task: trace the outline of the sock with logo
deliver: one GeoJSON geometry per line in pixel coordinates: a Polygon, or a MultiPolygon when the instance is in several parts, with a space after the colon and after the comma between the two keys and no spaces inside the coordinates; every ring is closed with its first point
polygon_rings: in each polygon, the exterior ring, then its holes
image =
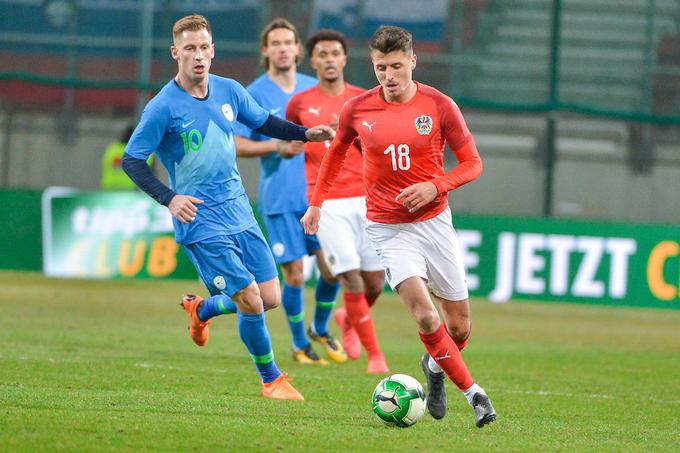
{"type": "Polygon", "coordinates": [[[313,323],[313,330],[318,334],[323,336],[328,334],[328,327],[330,316],[335,305],[335,301],[338,291],[340,285],[337,282],[332,284],[327,282],[322,278],[320,277],[317,282],[315,295],[316,303],[315,313],[313,323]]]}
{"type": "Polygon", "coordinates": [[[265,323],[265,313],[253,314],[237,313],[239,335],[248,350],[255,365],[262,378],[262,381],[266,383],[274,381],[281,373],[275,362],[271,344],[270,336],[265,323]]]}
{"type": "Polygon", "coordinates": [[[201,321],[207,321],[213,317],[225,314],[232,314],[237,312],[237,308],[234,302],[227,295],[216,295],[203,300],[199,305],[198,312],[198,316],[201,321]]]}
{"type": "Polygon", "coordinates": [[[456,344],[448,334],[443,322],[436,331],[430,334],[419,333],[421,339],[431,357],[436,361],[439,366],[458,387],[462,392],[468,389],[475,383],[468,369],[456,344]]]}
{"type": "Polygon", "coordinates": [[[432,356],[428,355],[429,356],[428,365],[429,370],[434,373],[442,373],[443,371],[441,368],[437,363],[432,356]]]}
{"type": "Polygon", "coordinates": [[[348,319],[353,328],[357,331],[360,341],[366,350],[367,354],[369,358],[379,357],[383,356],[378,344],[373,321],[370,311],[363,292],[355,293],[344,291],[345,306],[348,319]]]}
{"type": "Polygon", "coordinates": [[[287,317],[288,322],[292,337],[293,346],[298,350],[302,349],[308,345],[309,341],[305,333],[304,324],[304,311],[303,288],[290,286],[284,282],[282,294],[282,304],[287,317]]]}

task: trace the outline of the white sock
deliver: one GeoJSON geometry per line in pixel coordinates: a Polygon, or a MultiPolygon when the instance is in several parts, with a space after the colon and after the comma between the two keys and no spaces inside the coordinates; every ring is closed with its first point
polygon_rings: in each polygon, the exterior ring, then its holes
{"type": "Polygon", "coordinates": [[[474,383],[471,387],[466,390],[463,391],[464,394],[469,404],[472,405],[472,400],[474,396],[476,393],[480,393],[484,395],[486,395],[486,394],[483,388],[476,383],[474,383]]]}
{"type": "Polygon", "coordinates": [[[437,363],[432,357],[433,356],[429,356],[428,367],[431,372],[436,373],[442,373],[443,371],[437,363]]]}

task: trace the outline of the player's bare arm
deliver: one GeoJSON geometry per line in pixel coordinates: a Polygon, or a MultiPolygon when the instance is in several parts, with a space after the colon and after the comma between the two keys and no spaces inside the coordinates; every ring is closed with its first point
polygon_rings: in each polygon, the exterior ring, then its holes
{"type": "Polygon", "coordinates": [[[250,158],[259,157],[274,152],[279,152],[279,148],[286,146],[286,142],[278,140],[255,141],[241,136],[236,136],[235,138],[236,152],[237,156],[250,158]]]}
{"type": "Polygon", "coordinates": [[[435,199],[438,194],[438,190],[436,186],[433,182],[427,181],[425,182],[417,183],[409,186],[401,190],[399,194],[396,198],[396,201],[400,203],[412,213],[425,206],[435,199]]]}
{"type": "Polygon", "coordinates": [[[168,205],[168,209],[172,215],[184,224],[188,224],[194,221],[198,210],[197,204],[202,204],[204,201],[195,197],[187,195],[181,195],[179,194],[174,196],[168,205]]]}
{"type": "Polygon", "coordinates": [[[304,152],[304,142],[295,140],[290,142],[284,141],[279,141],[277,149],[278,154],[283,158],[291,158],[299,154],[304,152]]]}
{"type": "Polygon", "coordinates": [[[309,206],[306,212],[300,221],[305,231],[305,234],[309,235],[316,234],[318,230],[319,226],[319,222],[321,215],[321,209],[316,206],[309,206]]]}

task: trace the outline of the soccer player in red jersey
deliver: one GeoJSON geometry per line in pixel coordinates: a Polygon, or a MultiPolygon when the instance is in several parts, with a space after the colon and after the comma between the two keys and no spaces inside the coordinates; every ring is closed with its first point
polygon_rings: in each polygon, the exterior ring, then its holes
{"type": "Polygon", "coordinates": [[[444,373],[457,385],[475,411],[477,427],[495,421],[496,413],[486,393],[473,379],[460,353],[468,341],[471,327],[468,293],[460,249],[453,227],[447,197],[448,192],[479,177],[482,171],[482,163],[471,134],[459,109],[452,99],[433,88],[413,80],[412,73],[416,66],[416,56],[413,52],[411,34],[401,27],[381,26],[370,40],[370,55],[379,86],[348,101],[341,111],[336,136],[323,160],[309,208],[301,221],[309,235],[318,229],[321,212],[320,207],[340,170],[352,143],[359,136],[362,145],[364,177],[367,194],[368,233],[385,269],[388,282],[400,296],[418,325],[420,337],[428,353],[422,357],[421,364],[428,382],[427,408],[435,419],[443,418],[446,412],[444,373]],[[452,171],[445,173],[443,165],[444,142],[449,145],[459,162],[452,171]],[[443,323],[430,295],[430,291],[440,307],[444,318],[443,323]]]}
{"type": "MultiPolygon", "coordinates": [[[[358,359],[360,351],[359,340],[368,354],[368,373],[387,373],[389,370],[378,344],[372,319],[369,309],[381,293],[384,285],[384,271],[379,259],[366,234],[366,218],[365,189],[362,179],[362,160],[360,148],[353,142],[349,148],[346,162],[337,178],[335,186],[328,193],[323,208],[323,215],[317,235],[332,273],[337,276],[344,288],[345,307],[336,311],[336,319],[342,331],[345,350],[350,359],[358,359]]],[[[312,66],[315,70],[319,84],[292,97],[287,106],[286,119],[305,125],[328,124],[335,128],[344,102],[365,91],[345,82],[343,70],[347,62],[347,44],[344,36],[335,30],[321,30],[308,38],[306,46],[312,66]]],[[[319,142],[312,146],[305,145],[305,169],[307,180],[307,196],[311,197],[315,186],[317,174],[323,157],[330,146],[330,142],[319,142]]]]}

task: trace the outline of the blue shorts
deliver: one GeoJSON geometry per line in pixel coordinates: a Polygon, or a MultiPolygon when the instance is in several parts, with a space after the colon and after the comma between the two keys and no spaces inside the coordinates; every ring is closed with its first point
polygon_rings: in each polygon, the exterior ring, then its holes
{"type": "Polygon", "coordinates": [[[311,254],[320,249],[320,245],[316,235],[306,235],[300,221],[305,212],[295,212],[262,216],[266,227],[270,244],[272,253],[277,264],[283,264],[294,261],[311,254]]]}
{"type": "Polygon", "coordinates": [[[277,269],[268,246],[258,225],[254,225],[242,232],[230,235],[222,235],[195,243],[183,245],[185,250],[211,295],[220,295],[225,294],[231,297],[254,281],[259,283],[268,281],[278,276],[277,269]]]}

